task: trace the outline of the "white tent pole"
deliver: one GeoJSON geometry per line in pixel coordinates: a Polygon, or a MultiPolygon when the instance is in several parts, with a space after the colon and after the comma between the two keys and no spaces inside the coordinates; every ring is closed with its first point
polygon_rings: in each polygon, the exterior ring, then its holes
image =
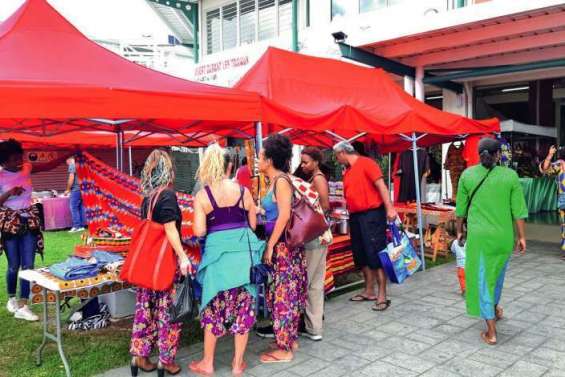
{"type": "Polygon", "coordinates": [[[133,176],[133,171],[132,154],[132,148],[133,147],[129,146],[129,175],[132,176],[133,176]]]}
{"type": "Polygon", "coordinates": [[[256,149],[257,155],[262,147],[263,138],[262,133],[262,123],[260,122],[256,122],[256,149]]]}
{"type": "MultiPolygon", "coordinates": [[[[389,152],[388,157],[388,186],[391,198],[390,199],[393,203],[394,205],[394,195],[392,194],[391,187],[392,178],[391,175],[391,161],[392,153],[389,152]]],[[[396,188],[393,189],[396,190],[396,188]]]]}
{"type": "Polygon", "coordinates": [[[120,170],[119,165],[119,149],[120,141],[119,132],[116,132],[116,169],[119,170],[120,170]]]}
{"type": "Polygon", "coordinates": [[[424,247],[423,228],[423,221],[422,208],[420,186],[418,161],[417,150],[417,139],[416,134],[414,131],[411,138],[414,168],[415,181],[416,191],[417,213],[417,217],[419,237],[420,253],[421,258],[422,262],[422,268],[425,272],[426,267],[424,247]]]}

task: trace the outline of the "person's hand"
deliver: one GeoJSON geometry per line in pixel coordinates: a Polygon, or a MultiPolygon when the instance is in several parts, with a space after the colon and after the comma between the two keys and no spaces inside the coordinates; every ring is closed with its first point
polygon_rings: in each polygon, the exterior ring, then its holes
{"type": "Polygon", "coordinates": [[[180,271],[183,276],[186,276],[193,273],[192,265],[191,264],[189,259],[185,256],[186,257],[181,258],[180,263],[180,271]]]}
{"type": "Polygon", "coordinates": [[[398,214],[396,210],[393,207],[387,210],[387,212],[386,217],[387,215],[387,220],[390,222],[394,222],[398,218],[398,214]]]}
{"type": "Polygon", "coordinates": [[[15,186],[9,190],[10,196],[19,196],[25,192],[25,190],[23,187],[19,186],[15,186]]]}
{"type": "Polygon", "coordinates": [[[457,241],[459,246],[463,247],[464,245],[464,244],[463,240],[465,236],[464,233],[460,232],[457,232],[456,241],[457,241]]]}
{"type": "Polygon", "coordinates": [[[64,192],[64,196],[69,196],[70,195],[70,191],[69,190],[65,190],[64,192]]]}
{"type": "Polygon", "coordinates": [[[267,246],[263,254],[263,263],[270,266],[271,264],[272,266],[273,245],[272,247],[270,244],[267,244],[267,246]]]}
{"type": "Polygon", "coordinates": [[[520,254],[518,255],[525,255],[527,247],[526,239],[524,238],[519,238],[517,241],[516,248],[516,252],[520,254]]]}
{"type": "Polygon", "coordinates": [[[548,158],[550,158],[550,159],[555,155],[557,151],[557,147],[554,145],[552,145],[549,150],[548,154],[548,158]]]}

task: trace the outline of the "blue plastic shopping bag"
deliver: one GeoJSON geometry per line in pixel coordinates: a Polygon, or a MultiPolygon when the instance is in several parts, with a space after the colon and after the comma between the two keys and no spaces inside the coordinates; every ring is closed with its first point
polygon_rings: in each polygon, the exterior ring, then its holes
{"type": "Polygon", "coordinates": [[[421,266],[421,261],[416,252],[409,238],[405,232],[399,229],[398,225],[390,222],[388,226],[390,231],[392,240],[385,249],[378,253],[384,270],[386,274],[391,282],[399,284],[415,273],[421,266]]]}

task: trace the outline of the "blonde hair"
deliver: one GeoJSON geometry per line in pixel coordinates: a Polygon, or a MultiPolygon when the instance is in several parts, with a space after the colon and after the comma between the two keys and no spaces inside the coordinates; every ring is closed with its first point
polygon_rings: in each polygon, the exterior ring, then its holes
{"type": "Polygon", "coordinates": [[[146,160],[141,175],[141,183],[142,189],[145,195],[151,194],[154,190],[164,186],[167,186],[173,183],[175,178],[173,162],[172,162],[171,158],[167,152],[159,149],[157,149],[152,151],[146,160]]]}
{"type": "Polygon", "coordinates": [[[199,167],[196,176],[203,185],[207,185],[209,186],[221,182],[225,176],[225,150],[216,143],[214,143],[207,147],[205,151],[199,167]]]}

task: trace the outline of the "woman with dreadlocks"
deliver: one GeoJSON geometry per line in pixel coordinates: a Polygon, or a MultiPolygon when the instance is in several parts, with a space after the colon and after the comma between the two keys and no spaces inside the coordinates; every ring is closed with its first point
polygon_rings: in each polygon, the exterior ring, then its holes
{"type": "MultiPolygon", "coordinates": [[[[167,291],[156,291],[138,287],[136,295],[136,308],[134,318],[130,351],[132,356],[131,367],[132,376],[136,377],[139,369],[148,372],[158,369],[158,375],[163,377],[166,372],[171,375],[176,375],[181,371],[181,367],[174,362],[180,336],[181,324],[171,324],[169,310],[172,304],[172,288],[167,291]],[[149,357],[155,342],[158,348],[159,358],[158,366],[150,361],[149,357]]],[[[170,156],[163,150],[154,150],[146,160],[141,177],[141,182],[144,198],[141,208],[141,216],[146,218],[149,205],[155,197],[156,200],[152,215],[152,220],[164,225],[167,237],[177,256],[180,273],[185,276],[192,271],[189,260],[182,247],[180,234],[181,220],[181,213],[177,200],[175,192],[171,187],[175,179],[173,166],[170,156]]]]}

